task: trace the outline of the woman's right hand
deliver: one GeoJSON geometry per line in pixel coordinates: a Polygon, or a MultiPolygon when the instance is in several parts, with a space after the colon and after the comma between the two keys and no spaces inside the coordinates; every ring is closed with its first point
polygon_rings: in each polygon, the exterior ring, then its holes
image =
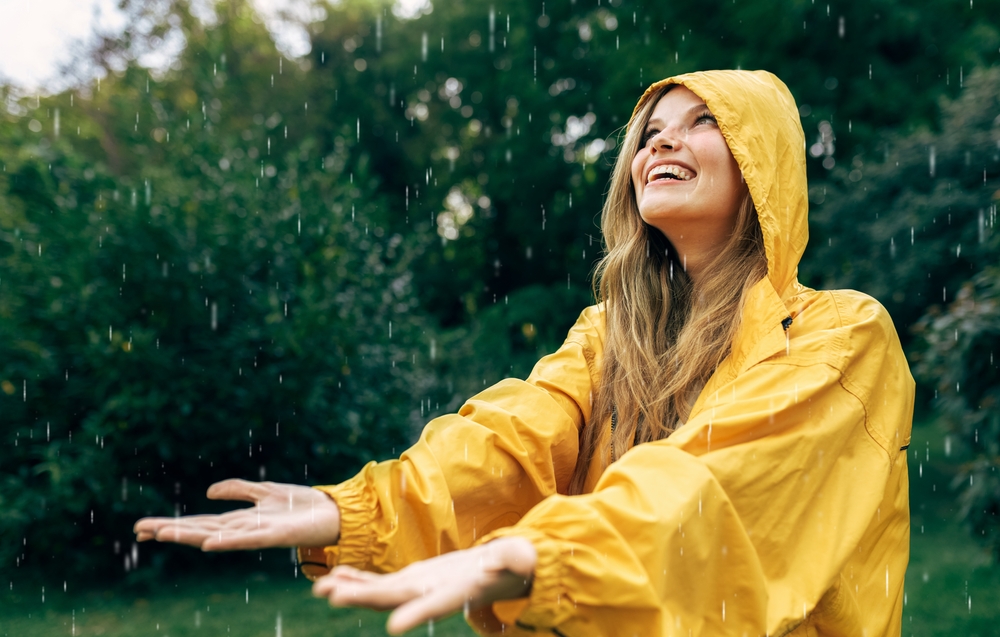
{"type": "Polygon", "coordinates": [[[222,514],[143,518],[134,525],[137,541],[155,540],[162,542],[173,542],[198,547],[205,551],[245,550],[281,547],[319,547],[337,544],[340,528],[340,511],[334,500],[321,491],[306,486],[268,482],[250,482],[235,478],[212,484],[207,493],[208,498],[218,500],[236,500],[252,502],[254,506],[222,514]]]}

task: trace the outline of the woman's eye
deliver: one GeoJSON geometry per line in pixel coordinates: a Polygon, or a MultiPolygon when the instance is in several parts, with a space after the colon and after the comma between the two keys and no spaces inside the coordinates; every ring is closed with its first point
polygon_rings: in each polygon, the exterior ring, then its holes
{"type": "Polygon", "coordinates": [[[716,118],[709,113],[705,113],[696,118],[696,123],[699,123],[703,121],[708,121],[716,124],[716,118]]]}
{"type": "Polygon", "coordinates": [[[641,147],[646,147],[651,139],[656,135],[659,131],[655,129],[651,129],[646,131],[642,137],[641,142],[641,147]]]}

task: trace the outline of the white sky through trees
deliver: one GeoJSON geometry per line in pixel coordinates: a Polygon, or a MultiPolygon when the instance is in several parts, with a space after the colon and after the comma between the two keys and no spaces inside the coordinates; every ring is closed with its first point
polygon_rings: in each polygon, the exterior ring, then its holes
{"type": "MultiPolygon", "coordinates": [[[[72,60],[73,44],[87,41],[96,26],[105,31],[119,31],[124,23],[124,17],[117,7],[117,0],[0,0],[0,83],[12,83],[28,93],[58,91],[63,85],[58,79],[59,66],[72,60]]],[[[281,50],[289,56],[303,55],[309,51],[308,38],[301,28],[278,17],[279,10],[286,9],[299,20],[318,19],[311,11],[312,2],[308,0],[253,0],[254,4],[263,15],[281,50]]],[[[429,0],[398,0],[393,13],[402,18],[416,17],[432,8],[429,0]]],[[[168,63],[168,60],[149,60],[151,64],[168,63]]],[[[204,0],[195,4],[208,5],[212,0],[204,0]]]]}
{"type": "Polygon", "coordinates": [[[52,81],[56,76],[59,64],[69,61],[72,42],[85,40],[95,25],[105,29],[121,28],[122,18],[114,0],[0,0],[0,81],[10,82],[29,91],[36,90],[52,81]]]}

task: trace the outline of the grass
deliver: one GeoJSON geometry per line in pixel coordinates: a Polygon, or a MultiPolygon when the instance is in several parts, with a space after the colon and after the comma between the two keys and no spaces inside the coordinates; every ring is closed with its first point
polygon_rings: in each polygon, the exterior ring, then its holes
{"type": "MultiPolygon", "coordinates": [[[[213,577],[176,582],[141,596],[122,589],[81,592],[46,591],[44,603],[40,591],[7,591],[0,599],[0,637],[119,636],[195,637],[232,635],[242,637],[325,637],[338,636],[369,637],[384,636],[387,614],[358,609],[334,609],[311,596],[309,582],[301,577],[296,580],[259,574],[249,577],[213,577]]],[[[438,637],[464,637],[474,635],[459,614],[437,624],[411,631],[410,635],[434,635],[438,637]]]]}
{"type": "MultiPolygon", "coordinates": [[[[9,590],[0,591],[0,637],[101,636],[199,637],[204,636],[291,637],[336,636],[373,637],[385,635],[386,614],[354,609],[331,609],[323,601],[312,598],[305,578],[292,579],[290,569],[285,566],[247,577],[231,575],[170,582],[146,594],[127,589],[62,592],[62,585],[47,589],[44,601],[39,586],[29,590],[14,583],[9,590]]],[[[956,470],[954,459],[944,457],[944,431],[930,422],[914,427],[909,459],[911,498],[911,559],[906,578],[906,597],[902,637],[948,636],[983,637],[1000,635],[1000,566],[993,565],[988,552],[973,539],[958,520],[954,494],[949,488],[956,470]]],[[[439,637],[467,637],[474,635],[458,614],[433,626],[412,631],[410,635],[435,635],[439,637]]]]}
{"type": "Polygon", "coordinates": [[[934,635],[961,635],[965,637],[1000,636],[1000,566],[993,564],[988,550],[975,540],[958,520],[958,510],[954,493],[950,488],[957,466],[954,460],[945,456],[945,430],[932,423],[926,423],[913,429],[909,460],[911,507],[911,557],[906,577],[906,604],[903,617],[903,635],[918,637],[934,635]]]}

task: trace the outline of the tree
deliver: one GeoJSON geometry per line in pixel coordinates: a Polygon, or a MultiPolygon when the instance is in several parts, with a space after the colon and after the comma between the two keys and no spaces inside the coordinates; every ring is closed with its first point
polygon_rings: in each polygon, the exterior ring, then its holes
{"type": "MultiPolygon", "coordinates": [[[[307,115],[282,114],[304,71],[286,64],[277,86],[290,92],[257,91],[262,58],[278,59],[267,35],[244,6],[210,29],[190,32],[179,70],[157,82],[133,62],[88,96],[69,92],[32,103],[22,100],[0,123],[5,172],[0,175],[0,398],[5,440],[0,449],[0,561],[8,567],[22,566],[64,575],[112,575],[147,563],[132,544],[131,525],[141,515],[191,512],[205,508],[201,495],[208,484],[222,477],[332,483],[350,476],[362,463],[396,453],[411,441],[435,388],[428,353],[433,335],[419,310],[409,268],[423,246],[387,229],[385,202],[376,194],[377,180],[360,163],[348,164],[352,139],[325,149],[302,123],[307,115]]],[[[156,565],[189,565],[203,558],[157,546],[156,565]]]]}
{"type": "Polygon", "coordinates": [[[847,167],[833,170],[837,183],[811,189],[815,235],[810,245],[808,277],[830,281],[837,287],[854,287],[873,294],[888,306],[900,330],[912,328],[917,338],[910,351],[914,372],[926,395],[933,390],[933,404],[961,444],[968,461],[954,486],[959,490],[963,515],[1000,558],[1000,478],[996,475],[1000,456],[1000,425],[997,408],[1000,386],[996,356],[1000,351],[1000,303],[996,257],[1000,248],[1000,233],[996,232],[997,206],[1000,196],[1000,67],[971,71],[958,98],[942,101],[940,130],[888,135],[871,155],[857,155],[847,167]]]}

